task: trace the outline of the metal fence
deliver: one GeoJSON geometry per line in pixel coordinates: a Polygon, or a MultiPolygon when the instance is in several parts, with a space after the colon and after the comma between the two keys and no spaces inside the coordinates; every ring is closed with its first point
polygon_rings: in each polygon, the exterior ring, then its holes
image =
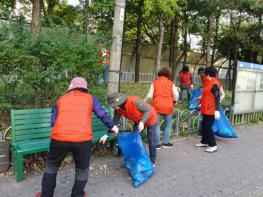
{"type": "MultiPolygon", "coordinates": [[[[120,77],[122,82],[135,82],[135,72],[121,72],[121,73],[120,77]]],[[[154,77],[153,73],[140,73],[139,76],[139,82],[142,83],[152,83],[153,79],[154,81],[154,77]]],[[[200,76],[196,75],[198,76],[193,76],[193,81],[196,86],[202,86],[202,82],[201,81],[200,76]]],[[[226,79],[220,79],[220,83],[221,82],[224,89],[227,89],[228,84],[228,80],[226,79]]],[[[179,86],[179,78],[178,76],[175,84],[178,86],[179,86]]]]}
{"type": "MultiPolygon", "coordinates": [[[[120,79],[121,77],[121,81],[126,82],[135,82],[135,72],[121,72],[120,79]]],[[[142,83],[152,83],[153,79],[154,79],[154,75],[151,73],[140,73],[139,76],[139,82],[142,83]]]]}

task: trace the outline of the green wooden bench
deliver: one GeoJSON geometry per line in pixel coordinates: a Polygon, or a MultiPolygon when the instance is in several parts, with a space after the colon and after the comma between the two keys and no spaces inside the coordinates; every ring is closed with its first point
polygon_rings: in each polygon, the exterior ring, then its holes
{"type": "MultiPolygon", "coordinates": [[[[51,108],[45,108],[43,109],[35,109],[15,110],[11,110],[11,116],[12,138],[12,155],[13,169],[13,173],[16,177],[17,183],[23,179],[23,159],[24,155],[48,151],[50,140],[50,136],[51,126],[50,122],[51,118],[52,110],[51,108]]],[[[93,138],[92,143],[98,142],[103,135],[107,133],[108,129],[93,113],[92,123],[93,133],[93,138]]],[[[117,150],[116,145],[116,136],[110,135],[109,136],[108,140],[112,142],[115,151],[117,150]]],[[[108,107],[107,112],[112,114],[110,109],[108,107]]]]}

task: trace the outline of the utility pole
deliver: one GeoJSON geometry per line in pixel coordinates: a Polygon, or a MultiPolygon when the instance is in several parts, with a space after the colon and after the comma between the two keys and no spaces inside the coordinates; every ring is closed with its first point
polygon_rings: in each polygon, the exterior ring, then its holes
{"type": "Polygon", "coordinates": [[[121,63],[122,47],[123,38],[125,9],[125,4],[126,0],[116,0],[115,3],[114,21],[113,30],[113,41],[111,49],[110,67],[109,78],[108,90],[108,94],[119,92],[119,88],[120,70],[121,63]]]}

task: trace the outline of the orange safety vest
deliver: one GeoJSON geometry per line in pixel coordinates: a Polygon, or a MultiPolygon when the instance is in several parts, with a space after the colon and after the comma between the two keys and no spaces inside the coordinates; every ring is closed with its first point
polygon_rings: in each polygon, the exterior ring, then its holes
{"type": "Polygon", "coordinates": [[[191,75],[192,75],[190,71],[186,73],[185,73],[181,71],[180,74],[180,76],[181,84],[186,85],[187,85],[188,88],[190,88],[192,83],[191,82],[191,75]]]}
{"type": "Polygon", "coordinates": [[[220,83],[219,82],[216,78],[212,77],[209,81],[208,79],[205,84],[206,84],[203,88],[202,92],[201,107],[201,113],[205,115],[214,115],[214,113],[216,109],[215,97],[213,93],[212,92],[212,88],[214,85],[218,85],[216,86],[220,87],[220,83]]]}
{"type": "Polygon", "coordinates": [[[173,112],[173,82],[166,77],[162,76],[155,80],[154,80],[153,84],[154,88],[153,101],[153,105],[157,112],[161,114],[172,114],[173,112]]]}
{"type": "Polygon", "coordinates": [[[65,96],[60,97],[57,103],[58,113],[53,129],[51,131],[51,138],[57,140],[61,141],[74,142],[79,142],[92,140],[93,136],[92,131],[92,121],[93,101],[93,97],[86,93],[81,92],[77,90],[74,90],[64,95],[65,96]]]}
{"type": "MultiPolygon", "coordinates": [[[[117,113],[118,113],[133,121],[133,122],[137,124],[141,121],[144,113],[137,109],[136,105],[136,101],[139,100],[143,101],[144,102],[142,99],[136,96],[128,96],[125,105],[125,109],[121,108],[118,111],[117,109],[117,113]]],[[[156,123],[158,118],[156,110],[150,104],[146,103],[147,105],[150,109],[150,114],[147,121],[145,123],[146,126],[152,126],[156,123]]]]}

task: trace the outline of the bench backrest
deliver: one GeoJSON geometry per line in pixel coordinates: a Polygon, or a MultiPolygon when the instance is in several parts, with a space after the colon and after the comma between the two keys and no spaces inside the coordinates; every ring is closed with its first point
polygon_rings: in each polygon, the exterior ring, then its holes
{"type": "MultiPolygon", "coordinates": [[[[15,110],[11,110],[11,115],[12,137],[12,143],[15,143],[17,141],[23,141],[36,139],[47,138],[50,136],[51,126],[50,120],[51,121],[52,108],[44,108],[42,109],[35,109],[15,110]]],[[[94,133],[105,131],[106,133],[108,129],[93,113],[92,120],[92,128],[94,136],[97,135],[94,133]]],[[[111,109],[106,107],[106,111],[111,115],[112,113],[111,109]]]]}
{"type": "Polygon", "coordinates": [[[50,122],[51,118],[52,110],[51,108],[45,108],[41,109],[35,109],[15,110],[11,110],[11,116],[12,138],[12,143],[14,143],[17,141],[24,141],[43,138],[48,138],[50,135],[51,126],[50,122]]]}

